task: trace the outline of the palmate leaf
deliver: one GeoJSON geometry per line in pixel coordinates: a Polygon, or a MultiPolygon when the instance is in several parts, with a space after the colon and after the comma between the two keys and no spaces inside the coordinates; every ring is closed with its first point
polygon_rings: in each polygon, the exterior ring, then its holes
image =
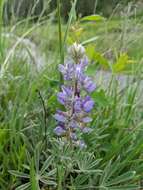
{"type": "Polygon", "coordinates": [[[122,174],[118,175],[118,169],[119,169],[121,164],[119,159],[117,160],[112,163],[112,161],[111,159],[105,168],[103,174],[100,179],[100,190],[105,189],[103,188],[108,189],[112,189],[116,190],[120,189],[124,190],[123,189],[131,190],[136,189],[134,188],[138,186],[132,184],[132,180],[135,179],[136,173],[135,171],[128,171],[122,174]],[[127,184],[129,185],[124,185],[127,184]]]}
{"type": "Polygon", "coordinates": [[[89,189],[89,185],[87,183],[89,179],[90,175],[86,174],[87,175],[83,174],[79,174],[76,178],[72,177],[71,178],[71,186],[69,188],[74,190],[85,189],[89,189]]]}
{"type": "Polygon", "coordinates": [[[22,185],[21,185],[14,190],[25,190],[29,189],[30,185],[31,185],[29,181],[28,183],[26,183],[22,185]]]}
{"type": "Polygon", "coordinates": [[[107,182],[105,181],[108,181],[111,177],[118,173],[116,172],[119,171],[119,170],[123,164],[123,163],[120,162],[120,157],[118,157],[112,164],[112,160],[110,160],[106,167],[105,166],[104,172],[101,178],[100,179],[100,185],[102,183],[103,184],[107,182]]]}
{"type": "Polygon", "coordinates": [[[75,184],[80,185],[84,184],[89,177],[88,175],[81,174],[79,175],[75,178],[75,184]]]}
{"type": "Polygon", "coordinates": [[[115,185],[120,183],[129,181],[129,180],[134,178],[136,173],[135,171],[128,171],[130,172],[126,172],[126,173],[119,176],[114,179],[109,181],[108,183],[107,181],[107,186],[110,186],[115,185]]]}
{"type": "Polygon", "coordinates": [[[34,165],[36,169],[36,173],[40,172],[39,171],[39,166],[40,156],[42,144],[42,142],[39,142],[36,146],[34,152],[34,165]]]}
{"type": "Polygon", "coordinates": [[[90,174],[95,173],[99,174],[102,173],[102,170],[98,169],[98,166],[101,160],[102,159],[97,159],[96,161],[95,157],[91,154],[82,154],[81,152],[81,155],[79,155],[81,159],[79,159],[77,160],[77,164],[79,169],[74,170],[75,172],[80,173],[86,173],[90,174]]]}
{"type": "Polygon", "coordinates": [[[41,176],[40,180],[43,184],[55,186],[58,184],[54,181],[49,179],[50,180],[47,179],[43,176],[41,176]]]}
{"type": "Polygon", "coordinates": [[[45,172],[44,174],[45,178],[46,176],[47,178],[52,176],[56,174],[57,170],[58,169],[55,169],[51,170],[49,172],[45,172]]]}

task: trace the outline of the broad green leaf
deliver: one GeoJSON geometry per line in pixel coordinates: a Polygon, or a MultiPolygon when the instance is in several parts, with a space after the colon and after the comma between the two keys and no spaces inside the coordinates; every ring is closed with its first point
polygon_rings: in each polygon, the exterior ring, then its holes
{"type": "Polygon", "coordinates": [[[81,21],[97,21],[95,22],[99,21],[103,21],[105,18],[99,15],[89,15],[91,16],[86,16],[81,19],[81,21]]]}
{"type": "Polygon", "coordinates": [[[110,68],[110,63],[108,61],[101,53],[97,52],[93,46],[91,46],[87,48],[87,55],[89,55],[90,59],[91,59],[100,64],[105,68],[110,68]]]}
{"type": "Polygon", "coordinates": [[[86,46],[86,53],[89,59],[92,60],[93,60],[95,51],[95,44],[93,45],[94,44],[90,44],[86,46]]]}
{"type": "Polygon", "coordinates": [[[110,103],[109,97],[106,96],[104,90],[99,90],[101,91],[94,92],[92,95],[92,99],[93,97],[96,103],[97,104],[102,107],[105,107],[109,105],[110,103]]]}
{"type": "Polygon", "coordinates": [[[94,60],[96,61],[100,64],[104,66],[106,67],[104,68],[109,68],[109,64],[110,65],[108,61],[101,53],[95,52],[94,53],[94,60]]]}
{"type": "Polygon", "coordinates": [[[130,64],[134,63],[134,61],[130,59],[128,55],[125,53],[124,53],[120,55],[117,61],[113,66],[113,71],[116,72],[124,71],[126,68],[128,64],[130,64]]]}

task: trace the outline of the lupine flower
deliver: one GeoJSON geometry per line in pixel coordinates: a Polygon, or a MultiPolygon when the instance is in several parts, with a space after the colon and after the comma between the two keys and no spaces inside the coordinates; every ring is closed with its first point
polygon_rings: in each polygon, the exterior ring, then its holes
{"type": "Polygon", "coordinates": [[[57,94],[57,98],[59,102],[60,103],[65,106],[65,111],[62,111],[58,110],[54,117],[55,118],[57,122],[57,126],[54,130],[55,134],[60,137],[64,136],[65,137],[72,142],[77,146],[80,146],[81,148],[86,147],[86,145],[84,141],[78,137],[79,131],[84,134],[85,133],[89,133],[93,130],[87,126],[91,121],[92,123],[92,119],[89,115],[94,106],[94,102],[89,95],[89,93],[93,92],[96,88],[96,86],[90,77],[86,76],[85,71],[88,64],[88,59],[85,54],[85,50],[83,46],[79,44],[75,43],[68,49],[68,58],[64,64],[64,65],[59,64],[59,70],[62,74],[64,79],[64,84],[61,88],[62,91],[57,94]],[[82,91],[86,91],[83,94],[82,91]]]}

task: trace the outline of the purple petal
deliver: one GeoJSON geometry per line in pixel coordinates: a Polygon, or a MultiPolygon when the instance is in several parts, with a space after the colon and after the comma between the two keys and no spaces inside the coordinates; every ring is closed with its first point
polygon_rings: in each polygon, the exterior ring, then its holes
{"type": "Polygon", "coordinates": [[[62,89],[64,94],[68,96],[72,96],[73,92],[71,87],[65,86],[63,84],[62,89]]]}
{"type": "Polygon", "coordinates": [[[63,105],[65,105],[66,99],[67,98],[65,94],[61,92],[60,91],[57,95],[57,98],[59,102],[63,105]]]}
{"type": "Polygon", "coordinates": [[[86,77],[84,81],[84,84],[83,85],[86,91],[90,93],[94,91],[96,89],[96,85],[95,84],[91,79],[90,77],[86,77]]]}
{"type": "Polygon", "coordinates": [[[60,122],[64,122],[62,123],[66,122],[66,117],[61,113],[56,113],[54,116],[55,119],[60,122]]]}
{"type": "Polygon", "coordinates": [[[75,133],[71,133],[70,135],[71,139],[75,141],[76,139],[77,141],[77,137],[75,133]]]}
{"type": "Polygon", "coordinates": [[[78,80],[81,76],[83,72],[82,69],[82,65],[77,64],[75,70],[75,75],[78,80]]]}
{"type": "Polygon", "coordinates": [[[86,96],[82,103],[83,109],[84,111],[88,113],[89,112],[93,109],[94,103],[94,101],[89,97],[91,96],[86,96]]]}
{"type": "Polygon", "coordinates": [[[94,101],[92,100],[90,100],[88,101],[83,104],[83,108],[85,112],[90,112],[93,108],[94,105],[94,101]]]}
{"type": "Polygon", "coordinates": [[[64,65],[60,64],[59,63],[59,67],[58,70],[63,74],[65,74],[65,69],[64,65]]]}
{"type": "Polygon", "coordinates": [[[57,126],[54,130],[55,134],[59,136],[60,136],[66,133],[66,129],[65,131],[61,126],[57,126]]]}
{"type": "Polygon", "coordinates": [[[82,149],[87,147],[87,146],[83,140],[80,140],[75,143],[82,149]]]}
{"type": "Polygon", "coordinates": [[[89,133],[93,130],[90,128],[84,127],[83,129],[82,127],[82,132],[85,133],[89,133]]]}
{"type": "Polygon", "coordinates": [[[71,122],[70,120],[69,126],[70,128],[74,129],[78,128],[78,123],[76,121],[72,120],[71,122]]]}
{"type": "Polygon", "coordinates": [[[85,103],[91,100],[91,97],[89,96],[87,96],[83,99],[82,104],[86,104],[85,103]]]}
{"type": "Polygon", "coordinates": [[[92,121],[92,118],[88,117],[85,117],[81,120],[85,123],[88,123],[92,121]]]}
{"type": "Polygon", "coordinates": [[[87,56],[83,56],[85,57],[82,59],[81,58],[80,65],[81,65],[84,70],[85,68],[88,64],[88,60],[87,56]]]}
{"type": "Polygon", "coordinates": [[[65,66],[66,71],[65,76],[64,75],[65,80],[71,80],[74,76],[74,64],[72,62],[68,61],[67,62],[65,66]]]}
{"type": "Polygon", "coordinates": [[[65,80],[71,80],[74,76],[74,72],[75,68],[74,70],[74,65],[72,61],[70,60],[66,60],[65,64],[63,65],[60,64],[59,67],[59,71],[62,73],[65,80]]]}
{"type": "Polygon", "coordinates": [[[80,98],[77,98],[74,103],[74,111],[78,113],[82,111],[82,103],[80,98]]]}

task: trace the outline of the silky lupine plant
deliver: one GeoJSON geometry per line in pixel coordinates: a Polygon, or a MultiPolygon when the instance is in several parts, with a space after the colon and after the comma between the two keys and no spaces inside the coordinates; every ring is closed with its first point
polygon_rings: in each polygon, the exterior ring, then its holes
{"type": "Polygon", "coordinates": [[[54,116],[54,117],[57,121],[57,126],[54,130],[55,134],[58,136],[62,137],[73,144],[81,147],[85,147],[86,145],[82,139],[82,137],[81,139],[83,133],[89,133],[91,132],[91,128],[87,127],[92,120],[92,118],[88,116],[94,106],[94,102],[89,95],[90,93],[94,91],[96,87],[94,83],[90,77],[86,76],[85,71],[87,67],[88,63],[88,59],[86,55],[85,54],[85,50],[83,46],[79,44],[75,43],[68,49],[68,57],[64,65],[59,64],[59,71],[60,71],[62,75],[64,80],[64,84],[61,88],[62,92],[57,93],[57,98],[59,102],[63,105],[64,105],[65,109],[64,111],[58,110],[54,116]]]}

